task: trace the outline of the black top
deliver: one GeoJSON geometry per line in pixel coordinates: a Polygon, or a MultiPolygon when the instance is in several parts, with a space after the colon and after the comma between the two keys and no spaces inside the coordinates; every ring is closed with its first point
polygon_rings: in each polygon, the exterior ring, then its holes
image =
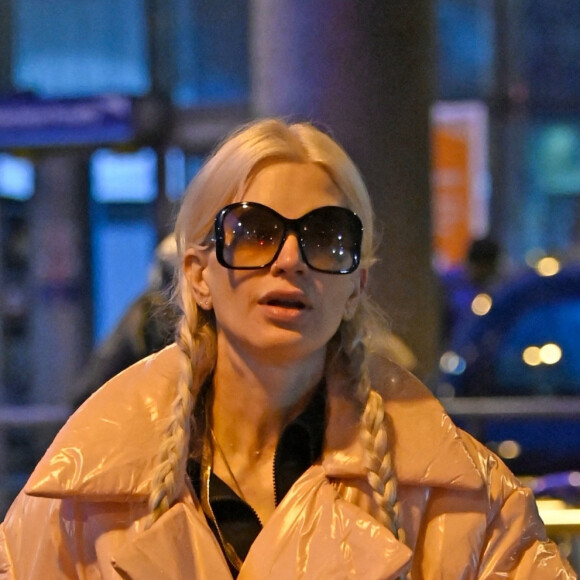
{"type": "MultiPolygon", "coordinates": [[[[275,499],[275,505],[279,504],[296,480],[313,464],[321,458],[325,426],[326,388],[322,383],[303,412],[284,428],[275,451],[273,472],[275,499]]],[[[244,560],[252,544],[263,527],[254,509],[245,502],[222,480],[212,472],[209,483],[209,500],[215,519],[223,540],[231,545],[241,560],[244,560]]],[[[201,467],[198,461],[190,459],[187,470],[196,494],[201,498],[201,467]]],[[[221,545],[220,536],[212,520],[207,518],[209,524],[221,545]]],[[[224,552],[234,578],[238,572],[224,552]]]]}

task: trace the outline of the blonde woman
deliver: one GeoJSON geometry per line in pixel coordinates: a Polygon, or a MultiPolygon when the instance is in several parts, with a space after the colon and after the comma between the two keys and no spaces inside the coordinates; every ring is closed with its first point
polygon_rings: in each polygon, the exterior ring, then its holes
{"type": "Polygon", "coordinates": [[[175,229],[180,266],[177,293],[183,314],[174,345],[140,362],[107,383],[70,418],[10,510],[2,527],[0,578],[209,579],[388,579],[401,577],[450,580],[483,578],[567,579],[575,576],[546,537],[532,497],[497,458],[454,425],[425,387],[385,357],[385,330],[365,291],[373,259],[373,214],[360,174],[343,150],[329,137],[309,125],[263,119],[239,130],[221,145],[187,189],[175,229]]]}

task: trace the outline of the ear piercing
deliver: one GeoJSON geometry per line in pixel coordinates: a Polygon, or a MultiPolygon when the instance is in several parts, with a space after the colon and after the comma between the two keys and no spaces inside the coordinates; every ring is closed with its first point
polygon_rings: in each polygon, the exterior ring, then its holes
{"type": "Polygon", "coordinates": [[[343,321],[347,322],[351,320],[353,318],[356,311],[356,306],[352,307],[346,307],[342,317],[343,321]]]}

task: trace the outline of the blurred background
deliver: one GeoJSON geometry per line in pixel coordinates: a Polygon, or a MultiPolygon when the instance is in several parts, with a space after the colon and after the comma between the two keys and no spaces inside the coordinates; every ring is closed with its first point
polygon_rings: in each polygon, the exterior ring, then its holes
{"type": "Polygon", "coordinates": [[[91,356],[115,331],[130,305],[158,282],[156,247],[168,235],[183,190],[209,152],[234,126],[266,114],[311,121],[333,133],[360,167],[374,201],[382,244],[370,291],[390,315],[401,359],[438,394],[456,420],[502,456],[537,492],[564,503],[546,506],[545,520],[567,554],[576,559],[580,477],[580,165],[580,3],[548,0],[421,0],[393,2],[275,0],[2,0],[0,7],[0,515],[4,512],[55,433],[87,389],[83,378],[91,356]]]}

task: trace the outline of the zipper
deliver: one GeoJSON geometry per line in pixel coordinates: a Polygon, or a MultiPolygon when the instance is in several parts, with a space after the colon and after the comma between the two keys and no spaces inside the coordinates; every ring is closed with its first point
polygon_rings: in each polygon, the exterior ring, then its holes
{"type": "Polygon", "coordinates": [[[279,499],[279,495],[276,477],[276,462],[278,454],[278,449],[276,448],[273,458],[272,478],[273,482],[274,502],[276,507],[278,506],[280,501],[279,499]]]}

